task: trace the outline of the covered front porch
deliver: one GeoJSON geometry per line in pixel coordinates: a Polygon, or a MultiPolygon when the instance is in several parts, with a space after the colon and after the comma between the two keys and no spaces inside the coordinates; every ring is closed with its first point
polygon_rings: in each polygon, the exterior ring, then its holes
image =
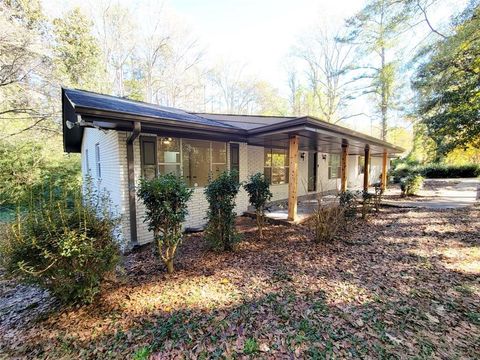
{"type": "Polygon", "coordinates": [[[317,179],[310,181],[310,171],[308,182],[309,189],[314,191],[305,197],[299,197],[299,166],[299,161],[303,161],[308,153],[309,166],[313,168],[312,173],[315,177],[319,164],[317,160],[321,157],[325,159],[327,155],[339,155],[340,159],[338,170],[339,174],[337,191],[330,191],[330,196],[323,196],[323,201],[335,201],[336,193],[346,191],[349,187],[349,158],[363,156],[363,165],[362,184],[353,188],[357,190],[368,191],[373,182],[370,171],[372,160],[381,161],[381,170],[379,179],[382,189],[386,189],[389,159],[402,152],[403,149],[378,139],[338,126],[320,121],[310,117],[293,120],[288,125],[284,123],[275,124],[250,131],[249,144],[267,147],[288,149],[289,158],[288,175],[288,199],[283,204],[275,204],[266,216],[274,221],[279,220],[297,223],[305,221],[312,213],[317,203],[316,194],[322,193],[322,186],[316,186],[310,189],[311,183],[317,184],[317,179]]]}

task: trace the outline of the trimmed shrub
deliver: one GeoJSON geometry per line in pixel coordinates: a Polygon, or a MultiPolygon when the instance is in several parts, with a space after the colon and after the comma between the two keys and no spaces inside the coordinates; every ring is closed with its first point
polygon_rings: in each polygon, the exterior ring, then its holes
{"type": "Polygon", "coordinates": [[[452,165],[434,164],[430,164],[423,167],[421,171],[421,175],[427,178],[467,178],[480,176],[480,166],[472,164],[468,165],[452,165]]]}
{"type": "Polygon", "coordinates": [[[244,187],[247,192],[249,196],[249,202],[255,209],[257,226],[260,240],[263,238],[263,228],[265,217],[266,204],[270,200],[273,195],[270,190],[270,186],[268,181],[262,173],[258,173],[251,176],[248,183],[245,184],[244,187]]]}
{"type": "Polygon", "coordinates": [[[423,177],[419,175],[411,175],[406,177],[401,180],[400,185],[402,193],[402,196],[405,196],[416,195],[422,186],[424,181],[423,177]]]}
{"type": "Polygon", "coordinates": [[[216,179],[209,182],[204,191],[207,200],[209,204],[209,208],[207,214],[207,225],[205,231],[205,237],[210,244],[214,249],[221,250],[232,251],[235,243],[238,241],[239,237],[235,229],[235,221],[236,213],[234,212],[235,204],[235,199],[241,185],[237,182],[237,175],[236,171],[229,172],[225,171],[216,179]]]}
{"type": "Polygon", "coordinates": [[[472,165],[452,165],[436,164],[418,165],[398,164],[394,170],[391,170],[390,174],[393,178],[394,182],[400,182],[404,178],[414,175],[420,175],[427,178],[468,178],[480,176],[480,165],[470,164],[472,165]]]}
{"type": "Polygon", "coordinates": [[[137,192],[138,196],[142,199],[146,207],[145,222],[147,222],[149,231],[153,231],[155,240],[157,244],[159,256],[167,267],[167,273],[174,273],[174,259],[177,248],[182,239],[182,225],[188,213],[187,209],[187,205],[192,195],[194,189],[189,189],[183,180],[173,174],[167,174],[156,177],[150,180],[146,179],[141,179],[139,188],[137,192]]]}
{"type": "Polygon", "coordinates": [[[36,198],[29,208],[17,214],[16,221],[7,228],[0,249],[2,263],[9,273],[20,277],[26,281],[37,284],[48,289],[62,301],[70,303],[90,303],[99,291],[101,283],[108,273],[113,271],[119,259],[119,247],[113,233],[119,219],[113,218],[107,197],[90,192],[82,198],[79,191],[60,194],[57,188],[51,196],[36,198]]]}

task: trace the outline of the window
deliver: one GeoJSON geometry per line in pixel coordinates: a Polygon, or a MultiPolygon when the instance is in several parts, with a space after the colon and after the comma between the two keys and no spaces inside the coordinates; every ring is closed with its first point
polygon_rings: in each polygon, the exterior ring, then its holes
{"type": "Polygon", "coordinates": [[[95,146],[95,152],[96,170],[96,174],[98,179],[101,179],[101,170],[100,153],[100,149],[99,144],[98,142],[95,146]]]}
{"type": "Polygon", "coordinates": [[[264,157],[264,176],[268,179],[270,184],[284,184],[288,183],[288,151],[283,149],[279,149],[265,148],[264,157]]]}
{"type": "Polygon", "coordinates": [[[155,177],[157,172],[156,151],[156,137],[141,137],[141,156],[142,172],[142,176],[147,179],[151,179],[155,177]]]}
{"type": "Polygon", "coordinates": [[[339,178],[341,173],[340,164],[340,155],[338,154],[330,154],[328,164],[328,178],[330,179],[334,179],[339,178]]]}
{"type": "Polygon", "coordinates": [[[180,145],[180,139],[176,138],[164,138],[160,137],[158,140],[158,168],[159,174],[165,174],[172,173],[178,176],[182,175],[181,174],[181,168],[180,145]]]}
{"type": "Polygon", "coordinates": [[[85,151],[85,170],[87,175],[90,176],[90,172],[89,157],[89,153],[87,148],[85,151]]]}
{"type": "Polygon", "coordinates": [[[364,173],[365,167],[365,157],[363,156],[359,156],[358,159],[358,173],[359,175],[364,173]]]}
{"type": "Polygon", "coordinates": [[[182,176],[190,187],[203,187],[208,183],[209,177],[216,178],[219,174],[227,169],[227,159],[226,143],[222,142],[164,137],[142,136],[141,142],[142,175],[147,178],[152,178],[159,174],[165,174],[172,173],[179,176],[182,176]]]}
{"type": "Polygon", "coordinates": [[[230,143],[230,170],[235,170],[236,172],[236,180],[238,184],[239,182],[239,173],[240,169],[239,160],[239,144],[232,143],[231,145],[230,143]]]}
{"type": "Polygon", "coordinates": [[[226,155],[226,143],[220,142],[213,142],[201,140],[182,139],[182,170],[184,179],[190,187],[202,187],[207,184],[210,176],[214,179],[227,168],[226,155]]]}

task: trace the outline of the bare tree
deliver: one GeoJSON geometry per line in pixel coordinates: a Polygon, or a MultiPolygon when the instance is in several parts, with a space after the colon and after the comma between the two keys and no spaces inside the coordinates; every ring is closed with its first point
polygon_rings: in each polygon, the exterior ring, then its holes
{"type": "MultiPolygon", "coordinates": [[[[300,46],[294,50],[295,56],[300,59],[304,66],[309,90],[311,91],[312,102],[310,111],[316,115],[329,122],[336,123],[347,117],[351,117],[352,115],[341,115],[350,97],[348,87],[351,81],[345,76],[347,70],[350,66],[352,59],[351,54],[352,46],[335,41],[337,34],[330,34],[325,28],[319,28],[313,32],[311,36],[304,38],[300,46]]],[[[294,83],[290,83],[291,87],[299,88],[294,83]]],[[[290,81],[295,81],[295,77],[291,77],[290,81]]]]}

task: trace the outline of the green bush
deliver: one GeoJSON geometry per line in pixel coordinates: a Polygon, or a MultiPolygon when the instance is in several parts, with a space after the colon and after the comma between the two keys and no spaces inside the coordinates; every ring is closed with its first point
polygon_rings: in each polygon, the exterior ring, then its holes
{"type": "Polygon", "coordinates": [[[421,172],[421,175],[427,178],[467,178],[480,176],[480,166],[472,164],[468,165],[454,165],[432,164],[424,166],[421,172]]]}
{"type": "Polygon", "coordinates": [[[339,198],[339,202],[340,206],[344,209],[344,216],[347,221],[355,219],[357,214],[357,207],[358,199],[360,192],[347,190],[340,193],[339,198]]]}
{"type": "Polygon", "coordinates": [[[405,196],[416,195],[422,186],[424,181],[423,177],[419,175],[411,175],[404,178],[400,181],[400,185],[402,193],[402,196],[405,196]]]}
{"type": "Polygon", "coordinates": [[[235,171],[229,172],[225,171],[218,178],[209,182],[204,191],[207,200],[209,204],[207,215],[207,225],[205,231],[205,235],[207,240],[214,249],[222,249],[228,251],[233,250],[234,244],[238,241],[239,237],[235,229],[235,221],[236,213],[234,212],[235,204],[235,198],[238,193],[240,185],[237,180],[237,175],[235,171]]]}
{"type": "Polygon", "coordinates": [[[394,180],[394,182],[399,182],[403,178],[414,175],[420,175],[427,178],[468,178],[480,176],[480,165],[471,164],[469,165],[450,165],[438,164],[416,165],[411,165],[404,163],[399,163],[390,173],[394,180]]]}
{"type": "Polygon", "coordinates": [[[273,195],[270,190],[270,186],[268,181],[262,173],[258,173],[251,176],[248,183],[245,184],[244,187],[248,194],[249,198],[249,202],[255,209],[257,226],[260,240],[263,236],[263,228],[265,216],[266,205],[273,195]]]}
{"type": "Polygon", "coordinates": [[[165,174],[150,180],[146,179],[141,179],[138,191],[138,195],[144,202],[146,209],[146,213],[145,222],[148,222],[148,229],[154,232],[154,236],[158,246],[158,251],[161,258],[167,268],[167,273],[173,273],[174,269],[174,258],[177,247],[182,238],[182,225],[188,213],[187,209],[187,205],[193,193],[193,189],[189,189],[184,181],[173,174],[165,174]]]}
{"type": "Polygon", "coordinates": [[[16,221],[8,226],[1,245],[0,250],[2,264],[10,274],[17,275],[25,280],[47,288],[61,300],[65,302],[91,302],[99,290],[102,281],[108,273],[114,270],[119,258],[119,247],[113,233],[119,219],[111,217],[111,210],[107,197],[90,191],[83,199],[78,191],[61,193],[54,188],[55,195],[47,196],[41,195],[32,202],[29,208],[17,214],[16,221]]]}

